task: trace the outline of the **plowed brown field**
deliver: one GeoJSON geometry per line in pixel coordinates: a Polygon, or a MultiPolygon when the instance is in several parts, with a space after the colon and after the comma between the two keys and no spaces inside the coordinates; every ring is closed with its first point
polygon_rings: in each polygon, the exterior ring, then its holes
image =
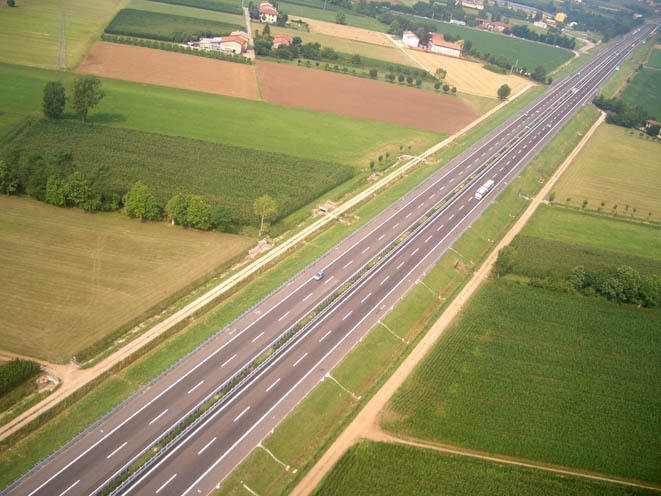
{"type": "Polygon", "coordinates": [[[78,69],[78,73],[179,88],[255,100],[259,100],[259,95],[253,66],[135,46],[118,44],[99,41],[95,43],[87,58],[78,69]]]}
{"type": "Polygon", "coordinates": [[[271,103],[356,117],[401,125],[438,132],[451,134],[469,124],[477,116],[459,98],[377,81],[323,71],[296,67],[289,65],[258,61],[256,65],[264,101],[271,103]]]}

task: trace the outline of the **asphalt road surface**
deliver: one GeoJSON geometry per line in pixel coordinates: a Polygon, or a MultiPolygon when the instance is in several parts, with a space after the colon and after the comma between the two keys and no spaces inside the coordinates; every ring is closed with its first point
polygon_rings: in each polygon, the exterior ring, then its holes
{"type": "Polygon", "coordinates": [[[543,95],[414,189],[308,267],[70,443],[6,490],[11,495],[88,495],[97,493],[143,453],[156,444],[219,391],[235,381],[250,364],[290,333],[302,320],[350,281],[351,288],[331,301],[318,315],[257,369],[238,384],[223,399],[161,451],[161,455],[117,492],[121,494],[207,494],[243,459],[410,288],[460,236],[572,116],[595,95],[598,88],[654,27],[646,25],[602,52],[575,73],[554,83],[543,95]],[[479,201],[474,192],[488,180],[494,180],[494,188],[479,201]],[[379,256],[379,262],[366,272],[366,265],[379,256]],[[325,275],[321,280],[314,280],[313,275],[322,269],[325,275]],[[409,231],[409,235],[393,247],[393,243],[409,231]]]}

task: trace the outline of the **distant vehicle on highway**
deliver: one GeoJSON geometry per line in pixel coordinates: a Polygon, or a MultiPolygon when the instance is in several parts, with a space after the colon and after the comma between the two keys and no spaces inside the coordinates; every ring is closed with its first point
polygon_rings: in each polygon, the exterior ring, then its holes
{"type": "Polygon", "coordinates": [[[490,190],[494,187],[495,183],[493,180],[489,180],[477,190],[474,196],[478,200],[482,199],[490,190]]]}
{"type": "Polygon", "coordinates": [[[324,272],[322,271],[320,271],[314,275],[313,278],[313,279],[317,281],[321,280],[324,276],[324,272]]]}

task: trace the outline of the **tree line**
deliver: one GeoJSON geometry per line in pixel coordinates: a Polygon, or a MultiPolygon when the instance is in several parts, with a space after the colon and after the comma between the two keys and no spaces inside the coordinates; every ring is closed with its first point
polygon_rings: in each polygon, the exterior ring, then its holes
{"type": "Polygon", "coordinates": [[[646,120],[651,118],[648,112],[640,106],[632,106],[626,103],[617,97],[607,98],[600,94],[594,98],[593,103],[599,108],[607,112],[606,122],[624,127],[632,128],[636,128],[644,126],[646,120]]]}
{"type": "Polygon", "coordinates": [[[38,363],[31,361],[17,358],[0,365],[0,397],[23,383],[40,372],[40,366],[38,363]]]}

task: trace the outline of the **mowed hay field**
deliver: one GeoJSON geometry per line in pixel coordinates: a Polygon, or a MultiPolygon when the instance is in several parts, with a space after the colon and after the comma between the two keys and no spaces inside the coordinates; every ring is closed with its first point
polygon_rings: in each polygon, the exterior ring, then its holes
{"type": "Polygon", "coordinates": [[[67,57],[67,68],[75,67],[81,62],[92,43],[121,6],[125,0],[20,0],[15,8],[9,8],[4,0],[0,5],[0,61],[24,65],[57,69],[58,47],[62,12],[66,11],[67,57]]]}
{"type": "Polygon", "coordinates": [[[474,120],[476,116],[462,101],[455,97],[441,95],[388,83],[269,62],[257,61],[256,65],[263,97],[266,102],[397,124],[442,133],[452,134],[474,120]]]}
{"type": "Polygon", "coordinates": [[[88,56],[78,69],[78,73],[164,86],[255,100],[260,99],[253,65],[234,63],[149,48],[98,41],[94,45],[88,56]]]}
{"type": "Polygon", "coordinates": [[[497,98],[497,89],[506,83],[511,89],[512,96],[532,82],[518,76],[499,74],[485,69],[482,64],[452,57],[435,54],[407,48],[407,53],[417,60],[433,75],[439,67],[447,71],[446,81],[449,85],[456,86],[458,90],[488,97],[497,98]]]}
{"type": "Polygon", "coordinates": [[[660,310],[640,309],[632,305],[618,305],[604,300],[554,292],[502,279],[485,281],[461,314],[393,397],[383,416],[382,426],[398,434],[485,452],[657,483],[661,482],[659,463],[661,444],[658,429],[661,422],[661,381],[660,310]]]}
{"type": "Polygon", "coordinates": [[[623,100],[631,105],[643,107],[655,120],[661,120],[661,70],[645,68],[636,73],[634,78],[624,89],[620,95],[623,100]]]}
{"type": "Polygon", "coordinates": [[[0,268],[3,283],[0,287],[0,298],[3,303],[3,317],[0,326],[0,340],[3,349],[54,362],[65,362],[78,351],[137,317],[154,305],[199,279],[247,249],[254,241],[240,236],[180,229],[163,223],[142,223],[117,214],[88,214],[76,209],[64,209],[27,199],[1,196],[0,201],[0,268]]]}
{"type": "MultiPolygon", "coordinates": [[[[307,18],[300,18],[309,25],[310,32],[357,41],[389,47],[393,47],[392,43],[383,32],[375,31],[344,25],[307,18]]],[[[384,25],[384,30],[388,27],[384,25]]]]}
{"type": "Polygon", "coordinates": [[[646,219],[651,211],[651,220],[661,220],[661,142],[639,137],[639,132],[604,123],[598,129],[555,186],[556,201],[574,206],[581,206],[584,200],[588,201],[586,208],[593,210],[600,208],[603,213],[615,213],[630,217],[646,219]],[[601,207],[601,201],[605,202],[605,206],[601,207]]]}
{"type": "Polygon", "coordinates": [[[383,496],[400,495],[437,496],[441,495],[462,496],[520,495],[533,496],[591,496],[597,494],[604,496],[647,495],[656,494],[652,491],[628,487],[566,475],[559,475],[546,471],[494,462],[475,458],[442,453],[428,449],[402,445],[369,441],[361,441],[346,452],[316,490],[313,496],[383,496]]]}

